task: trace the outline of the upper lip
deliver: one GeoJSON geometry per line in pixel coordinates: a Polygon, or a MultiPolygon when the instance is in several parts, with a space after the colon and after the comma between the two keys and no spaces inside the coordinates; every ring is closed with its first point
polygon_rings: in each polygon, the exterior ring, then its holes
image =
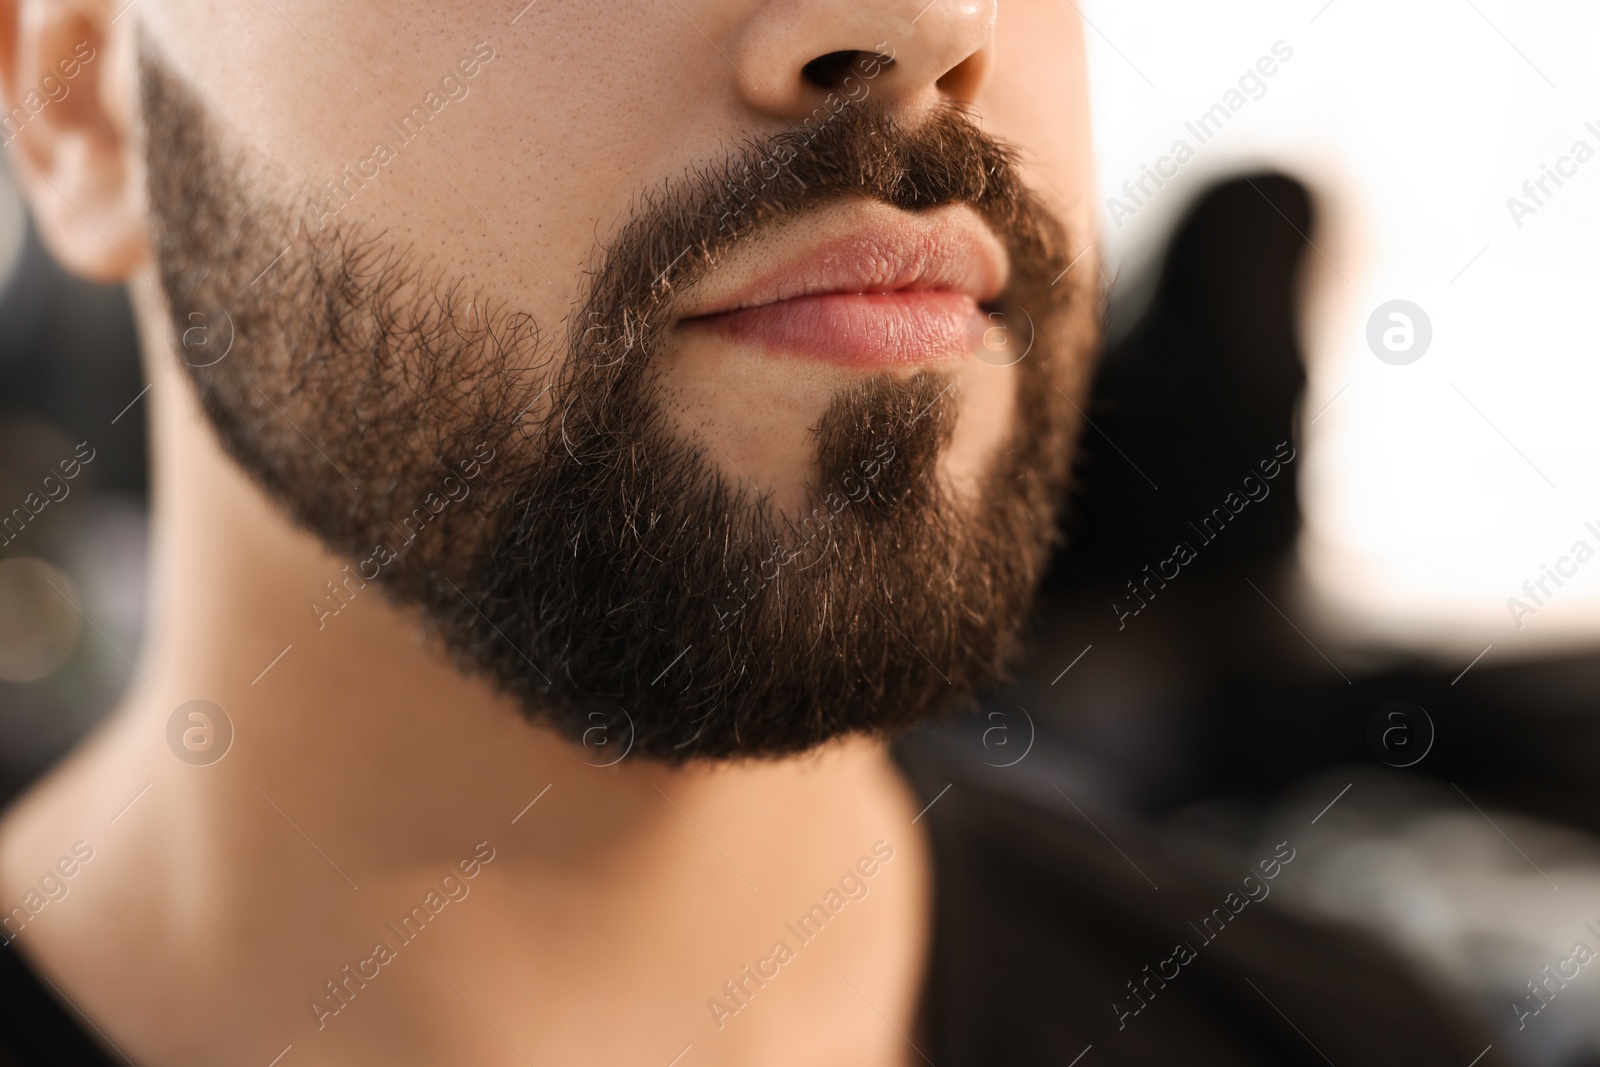
{"type": "MultiPolygon", "coordinates": [[[[994,300],[1005,287],[1009,265],[1003,246],[974,210],[963,206],[950,206],[917,216],[891,207],[871,211],[866,219],[845,214],[824,220],[797,220],[795,224],[825,231],[821,239],[798,244],[792,252],[780,253],[778,264],[741,276],[738,262],[742,249],[738,249],[695,289],[706,291],[677,317],[682,322],[808,296],[933,291],[967,294],[980,304],[994,300]]],[[[790,243],[780,236],[781,246],[790,243]]]]}

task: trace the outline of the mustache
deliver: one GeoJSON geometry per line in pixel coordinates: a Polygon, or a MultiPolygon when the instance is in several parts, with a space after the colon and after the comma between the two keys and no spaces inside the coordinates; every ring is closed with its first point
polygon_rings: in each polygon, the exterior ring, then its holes
{"type": "Polygon", "coordinates": [[[573,366],[595,369],[636,367],[654,352],[680,294],[713,270],[728,249],[773,225],[807,214],[845,197],[860,196],[913,212],[951,204],[969,205],[990,225],[1011,259],[1011,280],[999,303],[1026,307],[1031,316],[1043,317],[1070,298],[1067,288],[1055,290],[1050,283],[1070,265],[1067,230],[1027,187],[1019,175],[1016,150],[983,131],[961,106],[948,103],[914,126],[874,106],[848,101],[816,128],[796,128],[745,141],[724,160],[699,167],[673,186],[645,194],[630,220],[604,251],[586,297],[568,321],[573,366]]]}

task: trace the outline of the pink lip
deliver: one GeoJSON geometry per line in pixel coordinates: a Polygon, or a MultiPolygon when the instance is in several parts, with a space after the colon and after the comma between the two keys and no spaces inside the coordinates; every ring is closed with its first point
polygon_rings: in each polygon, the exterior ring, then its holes
{"type": "Polygon", "coordinates": [[[911,225],[879,226],[832,241],[756,279],[750,284],[679,320],[680,326],[707,329],[729,339],[757,346],[768,353],[795,356],[852,367],[901,366],[958,358],[971,352],[986,323],[979,305],[997,296],[1005,281],[1005,262],[996,242],[985,239],[976,223],[941,227],[937,233],[911,225]]]}
{"type": "Polygon", "coordinates": [[[944,290],[900,290],[886,293],[824,293],[786,299],[694,320],[699,324],[733,340],[757,345],[770,352],[790,354],[848,366],[912,365],[958,357],[971,351],[974,328],[981,332],[983,320],[973,296],[944,290]]]}

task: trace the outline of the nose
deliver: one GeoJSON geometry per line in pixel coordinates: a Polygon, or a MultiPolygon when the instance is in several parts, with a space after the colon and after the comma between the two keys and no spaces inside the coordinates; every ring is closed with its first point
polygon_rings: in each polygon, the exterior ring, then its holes
{"type": "Polygon", "coordinates": [[[997,0],[771,0],[760,5],[736,32],[730,58],[740,73],[739,85],[749,106],[764,114],[792,121],[810,114],[831,92],[859,101],[870,97],[881,107],[902,113],[917,113],[947,102],[972,103],[984,81],[991,58],[997,0]]]}

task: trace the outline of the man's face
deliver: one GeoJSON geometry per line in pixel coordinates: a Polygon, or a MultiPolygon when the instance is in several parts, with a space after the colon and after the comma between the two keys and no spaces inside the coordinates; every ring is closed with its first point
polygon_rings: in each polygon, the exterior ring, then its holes
{"type": "Polygon", "coordinates": [[[228,450],[294,517],[352,560],[350,572],[417,608],[451,655],[575,738],[600,725],[660,759],[789,754],[843,733],[899,728],[953,704],[1006,662],[1052,539],[1093,324],[1082,69],[1076,25],[1052,3],[982,4],[531,3],[224,5],[146,0],[141,66],[154,242],[181,358],[228,450]]]}

